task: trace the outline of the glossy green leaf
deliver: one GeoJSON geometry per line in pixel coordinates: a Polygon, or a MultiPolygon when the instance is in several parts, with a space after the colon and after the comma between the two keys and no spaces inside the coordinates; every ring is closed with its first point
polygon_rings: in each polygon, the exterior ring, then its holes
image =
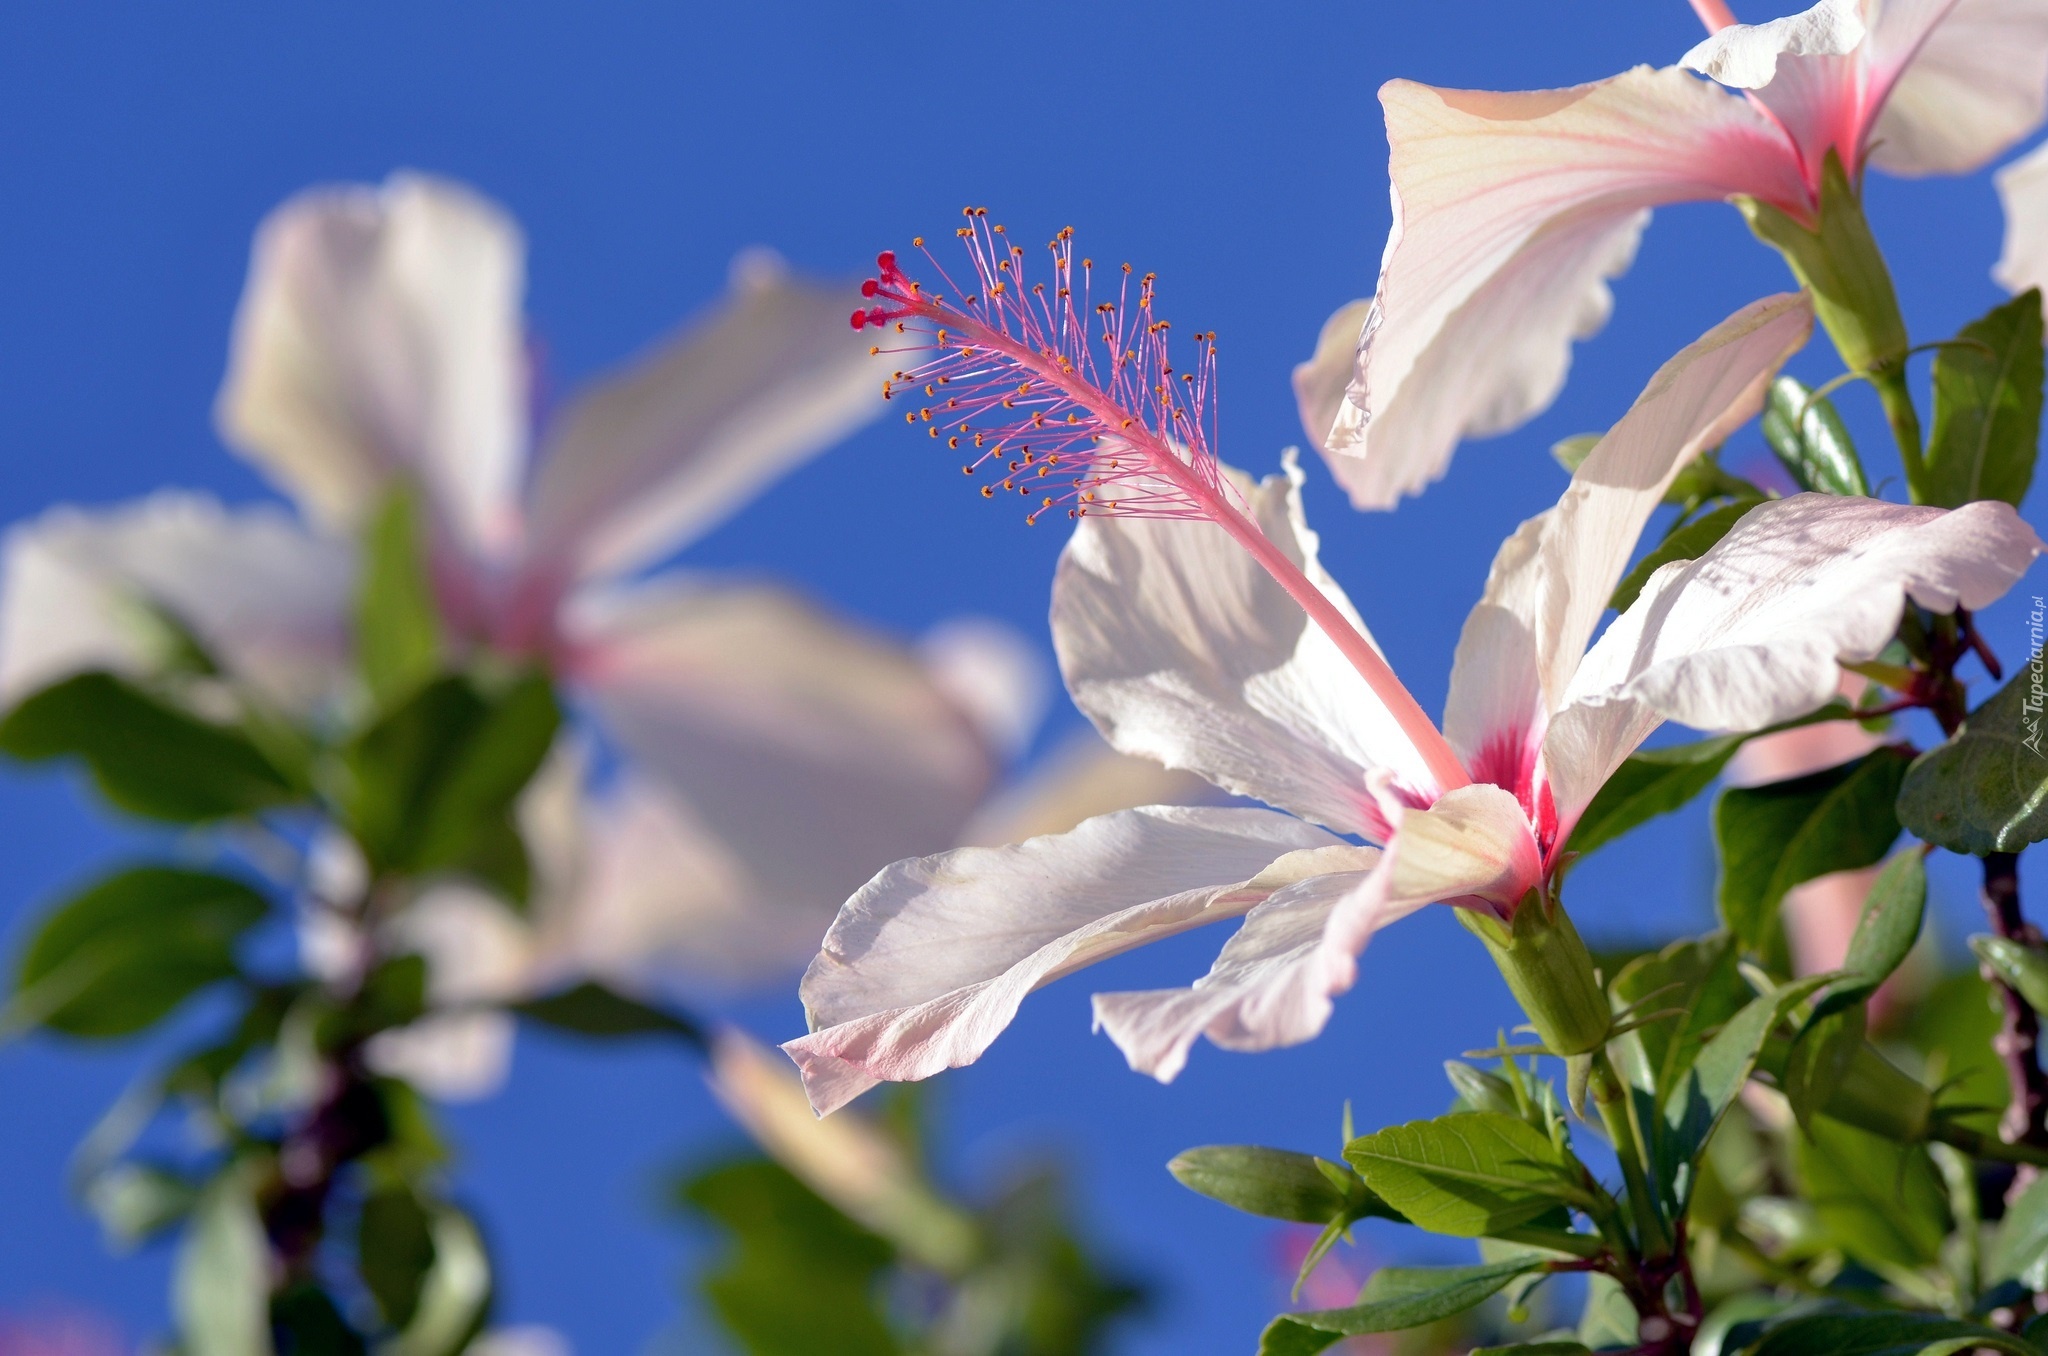
{"type": "Polygon", "coordinates": [[[1915,1268],[1936,1265],[1950,1228],[1946,1189],[1924,1146],[1900,1144],[1825,1116],[1809,1122],[1804,1134],[1793,1136],[1795,1156],[1806,1195],[1832,1244],[1863,1263],[1915,1268]]]}
{"type": "Polygon", "coordinates": [[[514,803],[547,754],[560,722],[560,712],[546,677],[535,672],[488,693],[468,677],[451,676],[429,683],[358,738],[345,755],[355,785],[348,806],[355,835],[376,870],[416,872],[466,868],[477,872],[515,898],[524,898],[526,864],[510,819],[514,803]]]}
{"type": "Polygon", "coordinates": [[[1972,952],[2006,985],[2014,990],[2038,1011],[2048,1009],[2048,952],[2015,940],[1988,935],[1976,935],[1968,939],[1972,952]]]}
{"type": "Polygon", "coordinates": [[[1882,983],[1904,962],[1919,938],[1928,896],[1924,854],[1916,847],[1908,847],[1888,860],[1870,888],[1842,967],[1873,988],[1882,983]]]}
{"type": "Polygon", "coordinates": [[[905,1350],[877,1303],[877,1281],[895,1258],[894,1248],[829,1205],[780,1165],[750,1157],[716,1168],[681,1185],[678,1194],[684,1204],[717,1222],[731,1238],[730,1252],[700,1283],[710,1307],[737,1346],[749,1356],[807,1356],[826,1351],[853,1356],[897,1356],[905,1350]]]}
{"type": "Polygon", "coordinates": [[[1517,1117],[1491,1112],[1465,1112],[1395,1126],[1352,1140],[1344,1154],[1372,1190],[1414,1224],[1431,1231],[1474,1238],[1530,1223],[1563,1202],[1582,1198],[1574,1167],[1549,1137],[1517,1117]]]}
{"type": "Polygon", "coordinates": [[[1725,791],[1715,806],[1714,823],[1721,864],[1717,903],[1723,921],[1743,944],[1768,956],[1780,949],[1778,906],[1790,888],[1824,874],[1871,865],[1882,859],[1900,833],[1893,806],[1912,755],[1908,751],[1888,745],[1841,766],[1779,783],[1725,791]]]}
{"type": "Polygon", "coordinates": [[[0,753],[27,763],[74,757],[84,761],[101,793],[114,806],[134,815],[177,823],[196,823],[252,814],[294,801],[300,794],[240,729],[199,719],[108,673],[91,671],[68,678],[25,699],[0,721],[0,753]]]}
{"type": "Polygon", "coordinates": [[[1499,1262],[1456,1268],[1379,1268],[1365,1287],[1357,1304],[1346,1308],[1289,1314],[1276,1318],[1261,1335],[1260,1356],[1310,1356],[1351,1335],[1399,1331],[1432,1323],[1469,1310],[1505,1288],[1514,1278],[1544,1269],[1546,1264],[1541,1258],[1521,1257],[1499,1262]]]}
{"type": "Polygon", "coordinates": [[[188,1351],[215,1356],[273,1356],[269,1319],[269,1249],[249,1186],[249,1165],[238,1165],[218,1177],[202,1191],[178,1250],[172,1284],[172,1304],[182,1345],[188,1351]]]}
{"type": "Polygon", "coordinates": [[[1250,1214],[1317,1225],[1369,1216],[1400,1218],[1348,1168],[1305,1154],[1259,1146],[1215,1146],[1189,1148],[1168,1163],[1168,1170],[1184,1187],[1250,1214]]]}
{"type": "Polygon", "coordinates": [[[441,665],[441,626],[424,555],[424,539],[414,493],[405,486],[391,491],[366,532],[361,581],[355,607],[356,652],[366,685],[381,707],[405,696],[432,678],[441,665]]]}
{"type": "Polygon", "coordinates": [[[1615,1040],[1612,1048],[1624,1076],[1637,1091],[1651,1095],[1651,1112],[1689,1069],[1710,1036],[1738,1012],[1754,997],[1737,970],[1737,950],[1727,933],[1716,933],[1700,938],[1683,939],[1628,964],[1614,978],[1609,991],[1621,1007],[1642,1005],[1654,1011],[1674,1014],[1647,1023],[1615,1040]]]}
{"type": "Polygon", "coordinates": [[[1988,1285],[2015,1279],[2032,1291],[2048,1290],[2048,1176],[2038,1177],[2015,1199],[2011,1201],[1993,1236],[1984,1264],[1984,1278],[1988,1285]]]}
{"type": "Polygon", "coordinates": [[[568,989],[512,1005],[513,1010],[530,1019],[566,1032],[593,1037],[620,1037],[646,1035],[671,1035],[702,1047],[705,1042],[702,1030],[687,1018],[631,999],[595,982],[585,982],[568,989]]]}
{"type": "Polygon", "coordinates": [[[125,1036],[152,1026],[200,989],[235,975],[238,939],[265,916],[269,908],[263,897],[242,881],[206,872],[151,866],[123,870],[94,883],[47,914],[19,959],[11,1019],[80,1037],[103,1038],[125,1036]]]}
{"type": "Polygon", "coordinates": [[[1796,379],[1782,374],[1772,382],[1760,425],[1767,443],[1801,490],[1867,498],[1869,487],[1848,429],[1827,397],[1813,398],[1810,389],[1796,379]]]}
{"type": "Polygon", "coordinates": [[[1751,1000],[1704,1045],[1675,1086],[1667,1091],[1650,1151],[1656,1180],[1668,1193],[1666,1204],[1673,1219],[1683,1214],[1697,1176],[1695,1161],[1753,1070],[1768,1038],[1784,1016],[1834,976],[1822,975],[1802,980],[1751,1000]]]}
{"type": "Polygon", "coordinates": [[[2039,289],[2029,289],[1962,329],[1956,343],[1939,348],[1933,364],[1933,418],[1918,501],[1948,507],[1991,498],[2018,506],[2030,484],[2038,448],[2043,400],[2043,314],[2039,289]]]}
{"type": "Polygon", "coordinates": [[[2018,674],[1970,715],[1952,739],[1920,755],[1908,771],[1898,797],[1897,813],[1906,828],[1925,841],[1968,856],[2015,851],[2048,836],[2048,744],[2043,744],[2043,699],[2034,693],[2031,666],[2022,666],[2018,674]]]}
{"type": "Polygon", "coordinates": [[[373,1192],[363,1201],[357,1228],[358,1273],[388,1325],[401,1329],[412,1321],[418,1309],[422,1290],[436,1259],[431,1215],[410,1187],[396,1183],[373,1192]]]}
{"type": "Polygon", "coordinates": [[[1967,1322],[1925,1314],[1886,1312],[1882,1313],[1823,1313],[1794,1318],[1772,1327],[1750,1351],[1750,1356],[1948,1356],[1977,1346],[2009,1353],[2013,1356],[2040,1356],[2036,1349],[2013,1334],[1967,1322]]]}
{"type": "Polygon", "coordinates": [[[1695,560],[1712,548],[1752,509],[1764,501],[1759,499],[1736,499],[1676,528],[1667,535],[1660,544],[1640,560],[1617,585],[1607,606],[1623,612],[1634,603],[1653,573],[1670,562],[1695,560]]]}

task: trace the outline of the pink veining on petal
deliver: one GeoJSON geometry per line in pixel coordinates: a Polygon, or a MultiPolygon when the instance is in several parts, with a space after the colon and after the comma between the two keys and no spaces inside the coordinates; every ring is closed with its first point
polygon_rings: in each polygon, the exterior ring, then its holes
{"type": "Polygon", "coordinates": [[[983,209],[969,208],[958,234],[968,249],[974,286],[963,289],[924,251],[960,301],[954,305],[905,275],[891,251],[878,256],[879,275],[862,285],[873,304],[850,317],[856,331],[870,326],[907,337],[905,345],[871,352],[936,354],[885,381],[884,394],[930,400],[904,417],[969,458],[962,471],[1001,476],[980,487],[984,498],[1010,492],[1039,500],[1026,521],[1061,506],[1070,515],[1205,519],[1224,529],[1279,583],[1348,659],[1403,730],[1443,793],[1471,780],[1448,743],[1376,650],[1339,609],[1242,511],[1214,450],[1215,334],[1197,333],[1194,371],[1175,370],[1169,346],[1170,323],[1155,314],[1154,274],[1143,275],[1132,301],[1128,264],[1115,301],[1092,301],[1092,261],[1082,259],[1077,292],[1071,227],[1051,241],[1052,285],[1024,279],[1025,253],[983,209]]]}

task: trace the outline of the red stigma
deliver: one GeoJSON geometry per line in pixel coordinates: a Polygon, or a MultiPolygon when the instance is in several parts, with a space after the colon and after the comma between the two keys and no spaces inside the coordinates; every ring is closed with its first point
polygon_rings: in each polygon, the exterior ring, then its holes
{"type": "Polygon", "coordinates": [[[851,314],[850,323],[853,330],[858,331],[864,328],[868,320],[867,311],[857,309],[851,314]]]}
{"type": "Polygon", "coordinates": [[[884,250],[877,255],[877,267],[885,274],[894,271],[896,267],[896,257],[893,251],[884,250]]]}
{"type": "Polygon", "coordinates": [[[871,298],[875,296],[879,290],[880,285],[877,279],[866,279],[861,286],[861,295],[871,298]]]}

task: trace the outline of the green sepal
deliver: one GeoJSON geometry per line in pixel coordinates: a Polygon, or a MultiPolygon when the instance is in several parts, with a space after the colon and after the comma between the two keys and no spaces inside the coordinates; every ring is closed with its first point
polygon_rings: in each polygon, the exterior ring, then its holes
{"type": "Polygon", "coordinates": [[[1531,890],[1505,922],[1473,909],[1457,909],[1458,920],[1484,943],[1522,1009],[1550,1052],[1561,1057],[1584,1054],[1602,1046],[1612,1030],[1613,1015],[1590,955],[1566,911],[1531,890]]]}
{"type": "Polygon", "coordinates": [[[442,664],[441,624],[424,555],[424,536],[413,489],[402,484],[392,489],[368,526],[364,539],[363,569],[354,611],[356,652],[364,681],[377,705],[385,708],[404,698],[433,677],[442,664]]]}
{"type": "Polygon", "coordinates": [[[1856,371],[1869,372],[1901,363],[1908,348],[1908,336],[1889,271],[1839,156],[1831,147],[1823,166],[1817,219],[1808,225],[1772,205],[1742,194],[1732,199],[1758,237],[1781,252],[1798,281],[1812,293],[1816,315],[1846,362],[1856,371]]]}

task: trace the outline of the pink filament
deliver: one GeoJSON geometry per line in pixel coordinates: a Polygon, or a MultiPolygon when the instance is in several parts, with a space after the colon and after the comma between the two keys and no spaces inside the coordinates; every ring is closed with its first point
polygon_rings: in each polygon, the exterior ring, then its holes
{"type": "Polygon", "coordinates": [[[878,261],[881,275],[861,289],[881,304],[852,316],[855,329],[870,325],[927,336],[907,348],[937,355],[885,382],[885,396],[916,387],[934,403],[906,413],[906,421],[926,423],[930,436],[979,453],[963,470],[971,474],[994,460],[1004,471],[1001,489],[1041,497],[1029,520],[1061,503],[1072,517],[1099,515],[1211,520],[1242,545],[1339,648],[1394,718],[1443,792],[1471,781],[1453,750],[1373,646],[1240,508],[1214,449],[1215,335],[1198,333],[1196,371],[1177,374],[1168,351],[1169,324],[1153,316],[1153,275],[1141,279],[1135,313],[1129,306],[1129,265],[1116,302],[1090,305],[1091,262],[1082,260],[1081,297],[1074,296],[1071,228],[1052,240],[1053,288],[1025,284],[1022,249],[1009,244],[1003,226],[988,226],[983,209],[967,209],[969,224],[957,233],[968,245],[978,287],[967,293],[958,307],[906,277],[886,252],[878,261]],[[1101,357],[1097,355],[1089,323],[1100,325],[1101,357]]]}
{"type": "Polygon", "coordinates": [[[1690,0],[1693,9],[1711,34],[1725,28],[1737,25],[1738,21],[1724,0],[1690,0]]]}

